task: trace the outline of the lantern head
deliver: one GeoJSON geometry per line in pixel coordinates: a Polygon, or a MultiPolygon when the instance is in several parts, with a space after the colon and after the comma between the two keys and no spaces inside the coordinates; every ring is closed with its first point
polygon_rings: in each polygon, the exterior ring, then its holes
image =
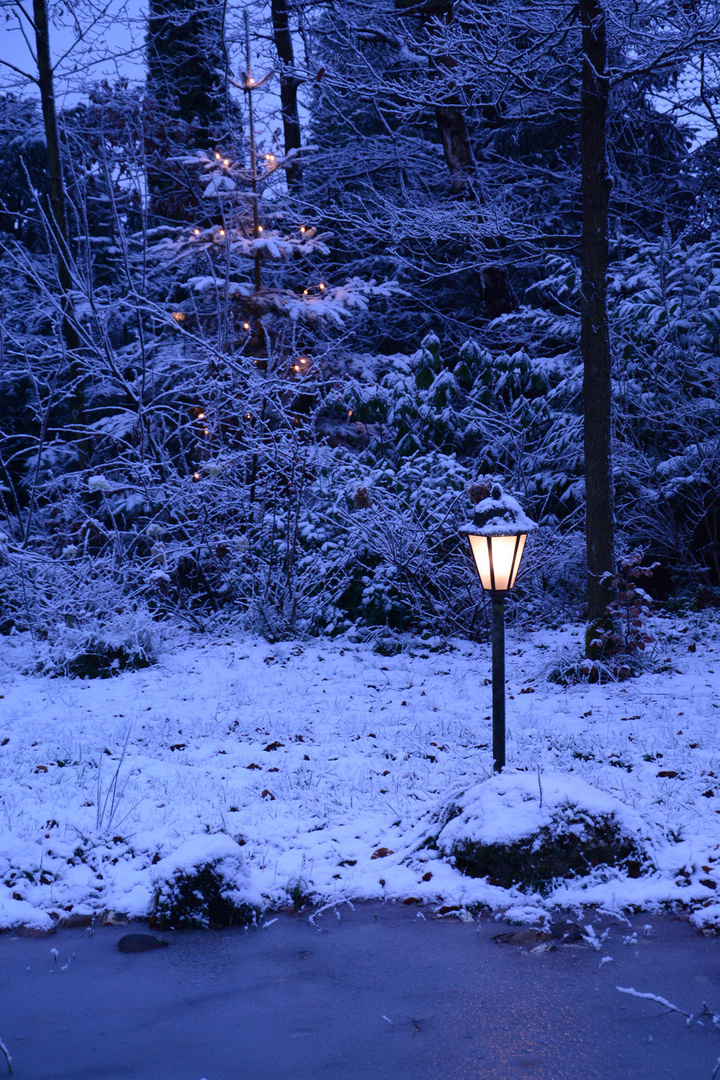
{"type": "Polygon", "coordinates": [[[463,526],[460,531],[467,534],[483,589],[492,595],[503,595],[514,586],[528,533],[538,527],[525,514],[516,499],[504,493],[499,485],[495,483],[489,496],[478,503],[475,510],[473,522],[463,526]]]}

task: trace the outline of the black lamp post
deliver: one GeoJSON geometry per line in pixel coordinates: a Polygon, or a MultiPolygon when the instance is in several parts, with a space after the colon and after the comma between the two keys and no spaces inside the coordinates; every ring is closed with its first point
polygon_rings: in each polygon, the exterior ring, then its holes
{"type": "Polygon", "coordinates": [[[494,770],[499,773],[505,765],[505,669],[504,608],[505,596],[515,583],[527,536],[537,526],[523,512],[518,502],[511,496],[505,494],[497,483],[489,496],[477,504],[473,522],[460,530],[467,534],[483,589],[490,595],[492,607],[492,680],[493,756],[494,770]]]}

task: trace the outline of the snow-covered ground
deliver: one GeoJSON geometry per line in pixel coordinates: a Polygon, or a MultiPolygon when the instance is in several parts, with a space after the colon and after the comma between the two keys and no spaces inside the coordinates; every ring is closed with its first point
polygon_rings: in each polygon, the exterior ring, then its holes
{"type": "Polygon", "coordinates": [[[605,907],[683,905],[699,924],[720,924],[720,625],[712,613],[682,618],[656,617],[650,671],[628,682],[563,688],[546,681],[547,668],[569,649],[580,655],[581,626],[522,635],[508,630],[508,760],[510,768],[546,775],[571,774],[626,804],[649,838],[655,869],[635,880],[614,869],[559,883],[545,899],[465,877],[435,850],[422,847],[440,807],[491,774],[489,648],[461,642],[421,642],[392,658],[343,641],[269,644],[261,639],[200,638],[180,629],[168,635],[158,666],[107,680],[82,681],[24,674],[32,665],[32,644],[22,635],[1,639],[0,677],[0,926],[48,926],[67,913],[112,910],[139,917],[150,911],[154,867],[197,834],[225,833],[241,842],[252,884],[270,907],[288,904],[294,888],[315,901],[381,897],[465,905],[481,903],[517,918],[531,918],[550,907],[595,904],[605,907]]]}

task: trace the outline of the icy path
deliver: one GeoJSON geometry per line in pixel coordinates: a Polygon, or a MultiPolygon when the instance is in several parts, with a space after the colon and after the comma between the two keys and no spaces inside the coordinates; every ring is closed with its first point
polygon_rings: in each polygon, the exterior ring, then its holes
{"type": "Polygon", "coordinates": [[[421,918],[417,909],[375,903],[327,911],[310,925],[306,915],[273,917],[259,930],[167,934],[171,947],[142,955],[121,955],[114,946],[123,929],[98,929],[91,938],[79,931],[60,931],[50,942],[0,936],[0,1034],[12,1056],[16,1075],[27,1080],[233,1080],[241,1076],[258,1080],[507,1080],[710,1080],[720,1051],[720,1034],[705,1017],[691,1024],[654,1001],[617,993],[616,985],[666,998],[685,1012],[701,1013],[704,1000],[715,1010],[720,1004],[717,974],[720,943],[668,917],[638,916],[627,923],[607,918],[596,924],[598,936],[608,931],[600,951],[571,946],[540,953],[491,942],[503,926],[486,917],[475,923],[421,918]]]}

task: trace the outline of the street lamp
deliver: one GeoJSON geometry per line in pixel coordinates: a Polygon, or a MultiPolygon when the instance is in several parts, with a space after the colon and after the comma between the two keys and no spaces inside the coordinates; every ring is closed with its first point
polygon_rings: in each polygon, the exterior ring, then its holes
{"type": "Polygon", "coordinates": [[[492,606],[492,686],[493,760],[495,772],[500,772],[505,764],[505,674],[504,603],[507,592],[514,586],[528,533],[536,528],[536,524],[527,517],[516,500],[502,491],[501,486],[495,483],[490,494],[476,505],[473,522],[462,527],[460,531],[467,534],[483,589],[490,595],[492,606]]]}

